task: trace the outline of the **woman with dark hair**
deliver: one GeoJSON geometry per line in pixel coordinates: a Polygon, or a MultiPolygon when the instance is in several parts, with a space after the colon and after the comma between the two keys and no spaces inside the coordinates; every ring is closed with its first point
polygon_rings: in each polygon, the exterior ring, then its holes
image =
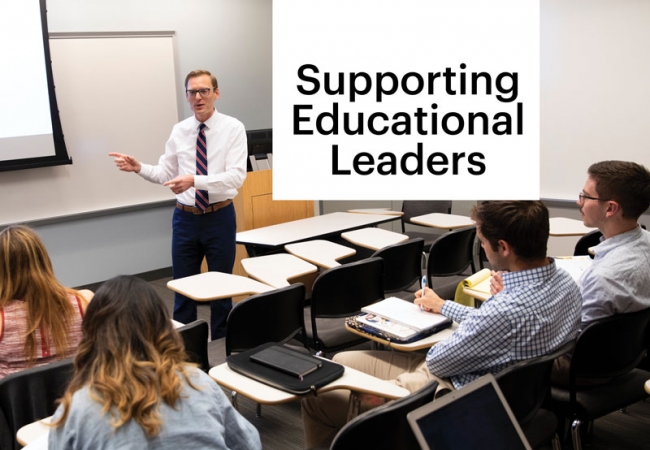
{"type": "Polygon", "coordinates": [[[0,379],[10,374],[32,366],[47,364],[55,360],[72,356],[81,338],[81,321],[88,302],[92,297],[92,291],[77,291],[63,287],[55,277],[49,256],[42,241],[34,231],[24,226],[9,226],[0,232],[0,379]]]}
{"type": "Polygon", "coordinates": [[[120,276],[105,282],[97,291],[83,321],[83,335],[74,364],[74,376],[54,416],[54,426],[49,437],[49,448],[84,449],[137,449],[148,448],[177,450],[183,448],[238,449],[259,449],[261,446],[258,431],[232,407],[219,386],[208,376],[193,364],[187,363],[181,338],[173,326],[164,303],[149,284],[135,277],[120,276]]]}

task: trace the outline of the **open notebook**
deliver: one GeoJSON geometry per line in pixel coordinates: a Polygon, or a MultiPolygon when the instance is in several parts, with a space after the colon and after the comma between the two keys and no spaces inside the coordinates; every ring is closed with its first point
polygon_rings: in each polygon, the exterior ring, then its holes
{"type": "Polygon", "coordinates": [[[478,272],[467,278],[462,282],[463,286],[470,289],[485,293],[490,294],[490,287],[491,271],[488,269],[483,269],[478,272]]]}
{"type": "Polygon", "coordinates": [[[407,415],[408,421],[422,449],[427,450],[479,450],[492,449],[527,450],[531,449],[515,417],[507,403],[493,375],[488,374],[467,385],[413,411],[407,415]]]}
{"type": "Polygon", "coordinates": [[[413,303],[394,297],[388,298],[362,308],[362,313],[354,318],[358,325],[368,332],[376,330],[387,337],[403,342],[407,342],[413,339],[419,339],[435,333],[451,326],[452,321],[440,314],[424,311],[413,303]]]}
{"type": "Polygon", "coordinates": [[[490,289],[491,271],[488,269],[482,269],[459,283],[455,293],[455,301],[466,306],[474,306],[474,300],[471,296],[464,293],[464,288],[473,290],[483,294],[487,297],[491,296],[490,289]]]}

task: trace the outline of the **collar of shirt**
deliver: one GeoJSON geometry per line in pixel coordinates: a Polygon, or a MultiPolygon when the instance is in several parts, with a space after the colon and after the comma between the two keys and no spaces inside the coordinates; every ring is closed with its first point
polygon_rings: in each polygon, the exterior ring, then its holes
{"type": "Polygon", "coordinates": [[[537,268],[510,272],[505,272],[502,274],[503,286],[503,292],[506,292],[520,285],[528,283],[532,281],[544,280],[553,276],[556,272],[556,267],[555,260],[549,257],[549,264],[537,268]]]}
{"type": "Polygon", "coordinates": [[[611,251],[623,245],[625,245],[641,238],[644,231],[638,224],[637,227],[629,231],[617,235],[603,240],[597,246],[593,247],[593,251],[596,257],[601,258],[606,256],[611,251]]]}
{"type": "Polygon", "coordinates": [[[193,118],[193,129],[195,129],[197,134],[198,134],[198,130],[200,123],[205,123],[208,130],[213,129],[216,127],[217,121],[217,116],[219,114],[215,106],[212,116],[204,122],[199,122],[194,115],[193,118]]]}

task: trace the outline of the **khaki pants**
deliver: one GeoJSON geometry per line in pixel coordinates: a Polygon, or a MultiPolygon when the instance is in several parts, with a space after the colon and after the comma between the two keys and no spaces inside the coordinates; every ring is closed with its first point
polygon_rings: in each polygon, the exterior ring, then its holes
{"type": "MultiPolygon", "coordinates": [[[[438,389],[445,388],[453,390],[453,386],[448,379],[441,379],[431,374],[426,367],[423,354],[403,353],[388,351],[355,351],[340,353],[334,356],[333,361],[385,380],[389,380],[413,393],[434,379],[440,383],[438,389]]],[[[309,448],[331,442],[336,434],[346,423],[350,396],[350,390],[338,390],[303,398],[302,403],[302,415],[305,432],[306,447],[309,448]]],[[[370,406],[361,404],[360,413],[369,410],[370,406]]]]}

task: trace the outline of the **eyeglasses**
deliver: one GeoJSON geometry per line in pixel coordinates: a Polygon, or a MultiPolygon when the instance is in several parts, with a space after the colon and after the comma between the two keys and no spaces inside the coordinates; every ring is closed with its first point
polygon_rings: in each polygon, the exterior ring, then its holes
{"type": "Polygon", "coordinates": [[[584,193],[585,192],[581,192],[578,194],[578,198],[580,203],[584,203],[585,199],[601,201],[607,201],[607,199],[604,199],[596,197],[590,196],[584,193]]]}
{"type": "Polygon", "coordinates": [[[198,92],[202,98],[206,97],[212,92],[214,88],[202,88],[200,89],[192,89],[186,90],[186,96],[189,98],[195,97],[198,92]]]}

